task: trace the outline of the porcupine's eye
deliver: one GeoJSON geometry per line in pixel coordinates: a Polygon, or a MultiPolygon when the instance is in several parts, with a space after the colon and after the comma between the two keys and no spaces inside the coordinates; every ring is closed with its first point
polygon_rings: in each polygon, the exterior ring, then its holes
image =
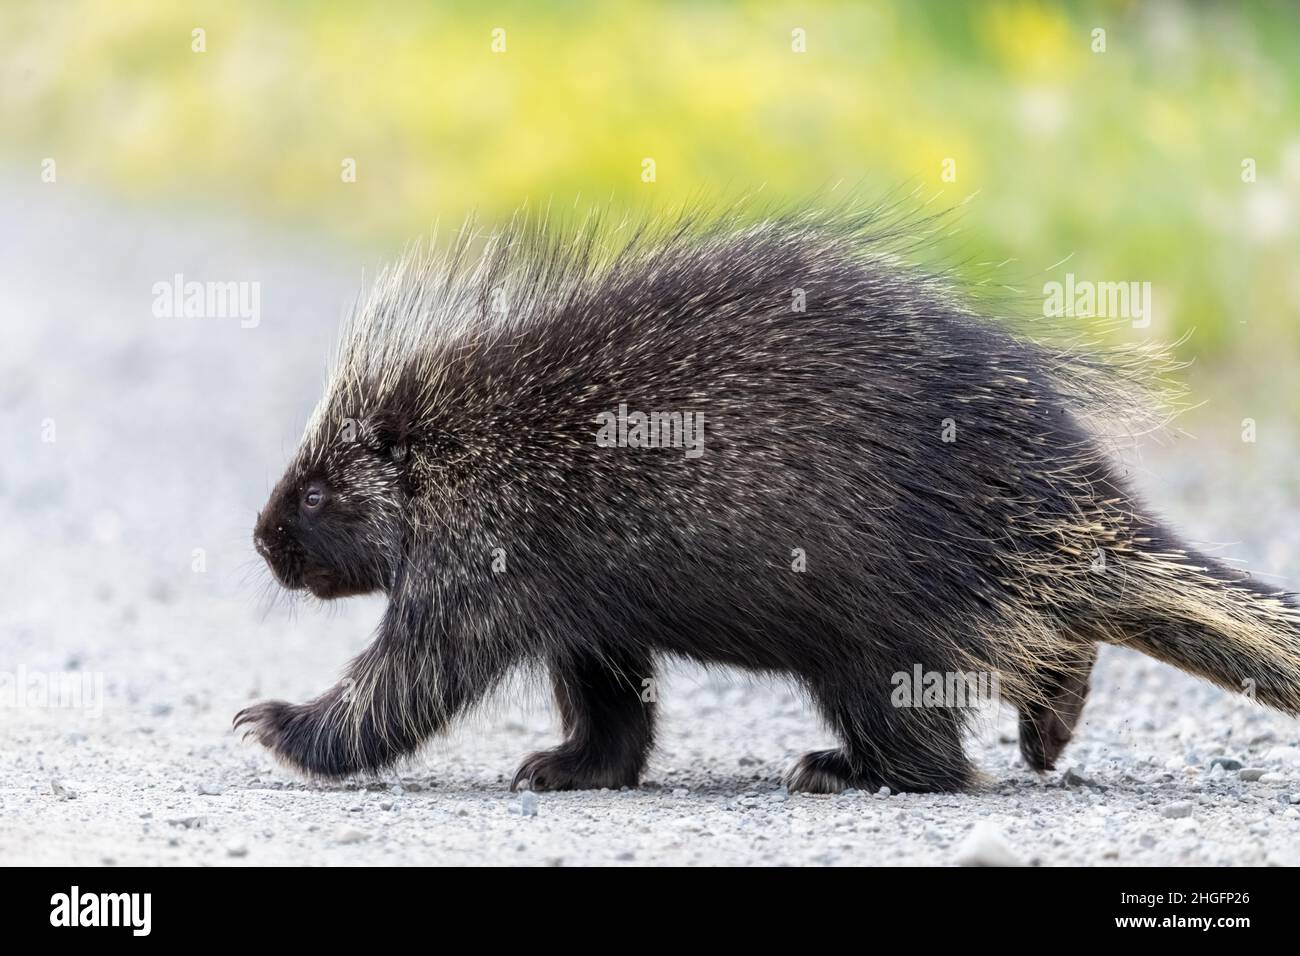
{"type": "Polygon", "coordinates": [[[302,501],[303,506],[307,511],[312,512],[319,510],[325,504],[326,498],[326,494],[323,488],[316,484],[311,484],[305,490],[303,494],[302,501]]]}

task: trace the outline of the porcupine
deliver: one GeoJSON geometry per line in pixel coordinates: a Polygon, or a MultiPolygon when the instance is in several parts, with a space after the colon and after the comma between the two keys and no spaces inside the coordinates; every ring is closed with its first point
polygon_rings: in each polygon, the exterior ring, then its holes
{"type": "Polygon", "coordinates": [[[665,656],[794,678],[836,734],[840,747],[804,754],[785,776],[791,790],[954,790],[976,780],[962,745],[971,707],[894,707],[898,673],[987,674],[1020,716],[1020,749],[1029,767],[1051,770],[1079,721],[1099,643],[1129,646],[1234,691],[1251,684],[1259,701],[1294,715],[1300,711],[1300,614],[1290,597],[1189,548],[1137,498],[1096,422],[1102,414],[1142,407],[1134,389],[1143,360],[1041,342],[963,303],[946,281],[899,262],[909,225],[887,209],[844,206],[825,211],[802,207],[753,221],[736,212],[611,229],[555,227],[521,217],[482,244],[468,225],[441,255],[418,246],[380,277],[346,326],[326,389],[296,455],[256,522],[255,545],[281,584],[326,599],[382,590],[389,600],[377,633],[337,686],[304,705],[268,700],[241,711],[235,722],[295,769],[328,778],[383,769],[412,753],[524,664],[549,671],[565,740],[522,761],[511,786],[554,789],[636,786],[653,745],[656,705],[642,698],[665,656]],[[611,415],[695,415],[697,448],[598,440],[611,415]]]}

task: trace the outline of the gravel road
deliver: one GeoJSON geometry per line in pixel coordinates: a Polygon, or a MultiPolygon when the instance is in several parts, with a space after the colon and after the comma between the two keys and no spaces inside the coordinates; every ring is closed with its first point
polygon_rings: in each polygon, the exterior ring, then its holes
{"type": "MultiPolygon", "coordinates": [[[[229,730],[233,713],[262,696],[303,699],[327,687],[377,623],[381,605],[369,599],[329,607],[274,599],[248,539],[254,513],[292,448],[319,387],[327,344],[375,258],[234,223],[195,224],[183,210],[147,216],[56,186],[0,191],[0,329],[2,561],[8,591],[0,615],[0,675],[65,699],[6,701],[0,764],[0,862],[35,864],[937,864],[1004,859],[1044,865],[1289,864],[1300,862],[1300,725],[1126,651],[1104,651],[1082,728],[1058,772],[1039,778],[1020,765],[1010,712],[989,715],[971,748],[989,783],[965,795],[787,795],[779,776],[796,753],[832,742],[792,687],[679,665],[660,688],[661,743],[645,783],[638,791],[512,796],[506,785],[521,755],[558,740],[555,716],[540,692],[503,693],[452,734],[383,779],[323,787],[305,785],[229,730]],[[181,273],[188,279],[260,282],[260,323],[243,329],[238,319],[167,319],[153,315],[153,284],[181,273]]],[[[1171,516],[1199,541],[1233,541],[1220,552],[1293,585],[1300,580],[1299,454],[1276,437],[1248,446],[1184,440],[1146,453],[1140,480],[1171,516]]]]}

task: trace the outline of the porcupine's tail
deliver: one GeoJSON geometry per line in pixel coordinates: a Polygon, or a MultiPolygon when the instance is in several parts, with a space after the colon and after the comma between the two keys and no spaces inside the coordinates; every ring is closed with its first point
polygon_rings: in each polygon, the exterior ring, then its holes
{"type": "Polygon", "coordinates": [[[1117,575],[1108,575],[1110,592],[1089,628],[1100,641],[1135,648],[1155,658],[1289,714],[1300,715],[1300,608],[1292,595],[1252,580],[1249,576],[1183,545],[1176,537],[1153,523],[1145,533],[1136,538],[1117,575]]]}
{"type": "MultiPolygon", "coordinates": [[[[1083,527],[1084,550],[1105,558],[1105,572],[1072,569],[1063,588],[1058,565],[1052,602],[1064,613],[1065,630],[1086,641],[1127,646],[1291,715],[1300,715],[1300,605],[1297,596],[1263,583],[1192,548],[1141,504],[1118,475],[1111,444],[1125,445],[1138,434],[1160,434],[1186,406],[1186,386],[1176,378],[1183,365],[1173,357],[1173,346],[1149,342],[1140,345],[1050,353],[1037,346],[1058,386],[1060,398],[1103,449],[1074,475],[1081,478],[1070,496],[1081,509],[1072,519],[1074,533],[1083,527]]],[[[1070,683],[1085,682],[1092,658],[1081,652],[1074,665],[1064,667],[1070,683]]]]}

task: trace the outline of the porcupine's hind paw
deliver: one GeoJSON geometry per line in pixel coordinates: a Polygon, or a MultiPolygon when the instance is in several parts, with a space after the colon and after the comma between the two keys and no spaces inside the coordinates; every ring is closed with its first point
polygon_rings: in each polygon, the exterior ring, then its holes
{"type": "Polygon", "coordinates": [[[510,790],[553,791],[557,790],[616,789],[626,786],[635,788],[640,780],[637,768],[615,766],[574,748],[562,746],[550,750],[534,753],[525,758],[514,775],[510,790]]]}
{"type": "Polygon", "coordinates": [[[1089,691],[1091,670],[1096,660],[1096,646],[1089,645],[1079,651],[1061,667],[1044,671],[1038,675],[1036,697],[1020,707],[1019,734],[1020,752],[1027,765],[1038,773],[1053,770],[1057,760],[1070,741],[1081,716],[1089,691]]]}
{"type": "Polygon", "coordinates": [[[1020,716],[1019,747],[1024,761],[1033,771],[1044,772],[1054,770],[1056,761],[1070,741],[1073,728],[1051,710],[1039,710],[1032,714],[1020,716]]]}
{"type": "Polygon", "coordinates": [[[834,794],[850,788],[864,788],[865,781],[856,780],[848,761],[842,751],[836,749],[813,751],[803,754],[785,774],[784,782],[789,791],[823,794],[834,794]]]}
{"type": "Polygon", "coordinates": [[[810,751],[801,756],[785,775],[784,782],[789,791],[822,794],[835,794],[850,788],[874,792],[885,786],[894,792],[943,792],[959,790],[971,784],[974,778],[971,768],[960,754],[953,760],[941,762],[934,758],[907,764],[899,763],[884,773],[879,767],[863,769],[865,759],[856,769],[843,749],[810,751]]]}
{"type": "Polygon", "coordinates": [[[345,749],[322,721],[320,707],[314,704],[296,705],[277,700],[258,702],[240,711],[233,720],[233,729],[242,730],[244,739],[251,737],[271,751],[277,758],[302,773],[322,777],[342,777],[358,770],[345,749]]]}

